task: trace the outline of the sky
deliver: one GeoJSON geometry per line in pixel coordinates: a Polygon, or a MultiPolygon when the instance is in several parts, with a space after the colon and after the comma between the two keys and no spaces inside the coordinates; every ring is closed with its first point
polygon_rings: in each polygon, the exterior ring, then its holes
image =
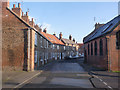
{"type": "MultiPolygon", "coordinates": [[[[87,35],[92,31],[94,30],[94,27],[95,23],[106,23],[118,15],[118,2],[21,2],[21,7],[23,10],[23,12],[29,11],[29,15],[31,19],[33,17],[36,24],[41,25],[43,29],[47,27],[47,33],[53,34],[55,33],[58,37],[59,35],[59,33],[62,32],[63,36],[63,38],[69,38],[69,35],[72,35],[72,38],[76,38],[74,39],[79,43],[83,43],[83,38],[87,35]]],[[[10,5],[11,9],[13,5],[12,4],[14,3],[17,6],[18,3],[15,2],[12,3],[11,1],[10,5]]]]}

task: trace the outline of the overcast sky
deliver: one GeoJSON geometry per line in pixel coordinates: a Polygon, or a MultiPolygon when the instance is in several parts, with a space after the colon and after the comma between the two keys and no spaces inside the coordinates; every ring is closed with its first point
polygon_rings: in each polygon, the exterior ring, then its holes
{"type": "MultiPolygon", "coordinates": [[[[75,38],[76,41],[82,43],[84,37],[91,32],[94,28],[94,24],[97,22],[101,23],[105,23],[112,19],[116,16],[118,15],[118,3],[116,2],[21,2],[21,6],[24,12],[26,12],[29,8],[29,14],[30,18],[34,17],[35,21],[36,24],[43,25],[43,28],[47,27],[47,32],[51,34],[52,34],[55,32],[57,36],[58,36],[61,31],[63,35],[63,38],[68,38],[70,34],[71,34],[73,38],[75,38]]],[[[12,4],[14,3],[10,3],[11,9],[13,5],[12,4]]],[[[14,2],[16,5],[18,4],[14,2]]]]}

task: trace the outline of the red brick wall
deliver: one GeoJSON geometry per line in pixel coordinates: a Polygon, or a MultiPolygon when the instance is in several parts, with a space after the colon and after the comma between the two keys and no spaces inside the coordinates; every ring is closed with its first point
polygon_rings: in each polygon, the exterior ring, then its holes
{"type": "Polygon", "coordinates": [[[6,9],[5,4],[4,2],[3,6],[4,5],[2,9],[2,54],[3,52],[2,57],[2,62],[3,70],[22,70],[25,65],[26,67],[26,63],[28,62],[24,61],[27,59],[27,47],[26,49],[27,45],[27,28],[22,22],[6,9]]]}
{"type": "Polygon", "coordinates": [[[89,42],[85,44],[85,48],[86,52],[87,52],[85,56],[86,56],[85,59],[89,65],[90,64],[93,65],[93,66],[101,68],[106,69],[113,71],[120,71],[120,49],[116,49],[116,32],[119,30],[120,26],[120,25],[114,29],[110,34],[107,34],[107,36],[101,37],[89,42]],[[100,56],[100,53],[99,42],[101,38],[103,41],[103,56],[100,56]],[[95,40],[97,43],[97,50],[98,48],[97,52],[97,56],[95,55],[94,48],[94,44],[95,40]],[[91,43],[93,43],[93,54],[91,57],[91,43]],[[90,52],[88,56],[88,44],[89,44],[90,51],[89,52],[90,52]]]}
{"type": "Polygon", "coordinates": [[[120,24],[119,26],[115,28],[113,32],[107,35],[109,39],[108,40],[108,51],[109,49],[108,56],[108,61],[110,62],[109,69],[109,70],[116,71],[120,71],[120,57],[119,59],[120,53],[120,49],[116,49],[116,33],[120,28],[120,24]]]}
{"type": "Polygon", "coordinates": [[[102,69],[107,69],[107,60],[106,47],[106,38],[104,37],[100,38],[99,38],[85,44],[85,48],[87,55],[84,55],[87,57],[85,57],[87,61],[87,63],[92,65],[96,67],[98,67],[102,69]],[[99,47],[100,39],[102,39],[103,43],[103,54],[101,57],[100,52],[100,51],[99,47]],[[97,44],[97,55],[95,55],[95,51],[94,46],[95,48],[94,44],[96,40],[97,44]],[[93,45],[93,55],[91,55],[91,42],[93,45]],[[89,45],[89,56],[88,53],[88,43],[89,45]]]}

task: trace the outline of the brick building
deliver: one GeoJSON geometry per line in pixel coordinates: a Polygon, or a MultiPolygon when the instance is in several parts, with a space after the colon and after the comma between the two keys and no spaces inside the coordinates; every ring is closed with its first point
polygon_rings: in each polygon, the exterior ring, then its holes
{"type": "Polygon", "coordinates": [[[41,34],[42,29],[37,25],[35,25],[35,27],[39,33],[35,33],[35,59],[34,57],[35,62],[34,60],[35,65],[35,69],[38,69],[40,66],[45,64],[48,63],[48,62],[50,58],[49,57],[49,53],[51,48],[50,47],[52,44],[50,41],[41,34]]]}
{"type": "Polygon", "coordinates": [[[46,29],[45,29],[42,31],[41,27],[40,27],[34,23],[34,19],[30,20],[29,17],[28,12],[25,13],[25,15],[23,11],[22,13],[21,5],[22,4],[18,3],[18,8],[14,3],[13,5],[12,11],[9,7],[9,0],[6,1],[8,2],[2,2],[2,54],[2,69],[5,70],[20,70],[31,71],[40,67],[40,66],[45,64],[53,60],[64,59],[66,55],[68,56],[72,55],[76,55],[77,47],[75,40],[65,40],[70,42],[65,43],[65,41],[62,37],[62,41],[54,34],[55,35],[48,34],[46,29]],[[68,54],[70,55],[67,55],[68,54]]]}
{"type": "Polygon", "coordinates": [[[39,35],[47,41],[48,41],[39,31],[34,28],[35,25],[33,19],[30,22],[28,14],[28,12],[26,12],[25,16],[21,9],[20,4],[19,2],[17,8],[14,3],[12,10],[9,7],[9,1],[6,2],[2,2],[2,54],[2,69],[5,70],[25,70],[27,71],[32,70],[30,71],[34,70],[34,59],[35,41],[35,35],[37,34],[39,35]]]}
{"type": "Polygon", "coordinates": [[[120,60],[119,62],[120,58],[120,15],[116,17],[110,21],[105,24],[99,24],[99,23],[95,25],[95,30],[89,34],[89,35],[85,37],[83,41],[84,43],[84,50],[85,58],[85,62],[94,66],[97,67],[107,70],[114,71],[120,71],[120,60]]]}
{"type": "Polygon", "coordinates": [[[84,56],[84,45],[85,44],[81,43],[76,44],[79,46],[78,51],[78,55],[80,56],[84,56]]]}
{"type": "Polygon", "coordinates": [[[65,45],[64,49],[65,51],[65,56],[68,57],[72,57],[78,55],[78,46],[75,42],[75,39],[72,40],[72,36],[70,35],[69,34],[69,39],[63,38],[62,37],[62,33],[59,34],[59,38],[65,45]]]}
{"type": "Polygon", "coordinates": [[[46,29],[44,29],[43,32],[40,33],[44,36],[52,43],[49,48],[50,48],[49,51],[49,55],[50,59],[56,60],[60,59],[64,59],[64,43],[59,40],[54,33],[53,35],[49,34],[48,34],[46,29]]]}

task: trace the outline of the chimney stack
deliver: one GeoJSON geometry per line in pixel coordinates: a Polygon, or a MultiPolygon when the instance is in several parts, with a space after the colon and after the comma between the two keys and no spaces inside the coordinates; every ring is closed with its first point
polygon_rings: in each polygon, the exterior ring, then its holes
{"type": "Polygon", "coordinates": [[[40,27],[39,31],[42,32],[42,28],[40,27]]]}
{"type": "Polygon", "coordinates": [[[22,12],[22,16],[24,16],[24,12],[22,12]]]}
{"type": "Polygon", "coordinates": [[[62,39],[62,32],[60,32],[59,37],[59,39],[62,39]]]}
{"type": "Polygon", "coordinates": [[[72,35],[69,35],[69,40],[72,40],[72,35]]]}
{"type": "Polygon", "coordinates": [[[20,3],[18,3],[18,7],[15,7],[15,4],[13,4],[12,12],[13,10],[17,15],[21,17],[21,13],[22,11],[20,5],[20,3]]]}
{"type": "Polygon", "coordinates": [[[97,29],[105,24],[101,24],[97,23],[95,25],[95,29],[97,29]]]}
{"type": "Polygon", "coordinates": [[[7,6],[9,9],[9,0],[4,0],[0,3],[2,3],[2,9],[6,9],[7,6]]]}
{"type": "Polygon", "coordinates": [[[32,21],[29,21],[29,23],[33,28],[34,26],[34,19],[32,17],[32,21]]]}
{"type": "Polygon", "coordinates": [[[25,16],[23,12],[22,13],[22,19],[26,21],[28,24],[29,22],[28,12],[26,12],[25,16]]]}

